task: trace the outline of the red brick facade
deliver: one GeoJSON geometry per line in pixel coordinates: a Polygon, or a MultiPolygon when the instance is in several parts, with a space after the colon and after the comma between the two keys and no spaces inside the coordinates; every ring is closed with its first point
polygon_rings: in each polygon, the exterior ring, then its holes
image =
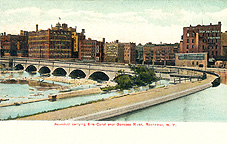
{"type": "Polygon", "coordinates": [[[182,39],[183,37],[182,47],[180,48],[180,52],[183,53],[200,53],[207,52],[208,54],[208,58],[213,58],[221,55],[221,22],[217,22],[219,23],[216,25],[211,25],[213,24],[207,25],[201,25],[185,27],[183,29],[183,34],[182,39]]]}

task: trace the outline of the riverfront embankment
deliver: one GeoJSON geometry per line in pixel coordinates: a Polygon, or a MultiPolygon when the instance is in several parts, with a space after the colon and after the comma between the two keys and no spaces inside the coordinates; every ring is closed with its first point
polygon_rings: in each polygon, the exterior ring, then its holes
{"type": "MultiPolygon", "coordinates": [[[[97,113],[96,120],[98,120],[99,113],[103,111],[110,110],[114,110],[114,109],[132,105],[138,103],[147,101],[167,96],[172,94],[181,92],[190,89],[202,86],[203,84],[204,88],[208,88],[209,87],[211,82],[213,82],[216,77],[216,76],[211,75],[207,75],[207,79],[201,81],[193,82],[187,82],[175,85],[171,85],[167,87],[152,89],[145,91],[124,95],[119,96],[105,99],[104,101],[100,101],[89,104],[73,107],[55,111],[46,113],[38,114],[35,115],[22,118],[18,118],[17,120],[66,120],[97,113]]],[[[122,112],[116,111],[116,113],[120,113],[122,112]]]]}

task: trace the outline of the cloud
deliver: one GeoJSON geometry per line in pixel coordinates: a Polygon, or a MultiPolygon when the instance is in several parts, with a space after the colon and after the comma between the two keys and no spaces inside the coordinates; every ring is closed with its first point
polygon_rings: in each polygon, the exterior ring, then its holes
{"type": "Polygon", "coordinates": [[[147,9],[144,11],[146,12],[144,13],[149,15],[151,19],[155,19],[156,21],[156,19],[161,20],[165,19],[169,17],[172,17],[174,15],[171,13],[165,12],[161,9],[147,9]]]}
{"type": "Polygon", "coordinates": [[[30,31],[35,29],[35,24],[39,24],[39,29],[46,29],[50,28],[50,25],[58,22],[58,17],[62,18],[61,22],[67,23],[71,27],[77,26],[79,32],[82,28],[86,29],[87,38],[88,37],[95,39],[100,39],[104,36],[107,40],[112,41],[118,39],[126,42],[128,41],[145,43],[149,41],[156,43],[159,43],[160,41],[170,43],[179,42],[183,27],[188,26],[191,24],[194,25],[201,24],[203,19],[204,24],[215,23],[222,21],[223,26],[224,30],[227,30],[225,26],[227,22],[227,8],[218,11],[212,12],[196,12],[183,9],[178,9],[175,11],[168,12],[164,9],[147,9],[139,11],[131,11],[106,13],[89,10],[61,9],[50,9],[45,12],[42,8],[34,7],[24,7],[26,8],[11,9],[4,11],[0,10],[1,17],[0,26],[0,33],[5,31],[8,33],[17,34],[21,29],[30,31]]]}

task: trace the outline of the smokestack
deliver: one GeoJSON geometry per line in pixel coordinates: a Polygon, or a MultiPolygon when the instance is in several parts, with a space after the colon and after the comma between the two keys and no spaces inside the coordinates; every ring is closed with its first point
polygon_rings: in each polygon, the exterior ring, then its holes
{"type": "Polygon", "coordinates": [[[82,29],[82,34],[86,33],[85,32],[85,29],[82,29]]]}
{"type": "Polygon", "coordinates": [[[105,38],[103,38],[103,43],[105,43],[105,38]]]}
{"type": "Polygon", "coordinates": [[[36,24],[36,33],[38,30],[38,24],[36,24]]]}

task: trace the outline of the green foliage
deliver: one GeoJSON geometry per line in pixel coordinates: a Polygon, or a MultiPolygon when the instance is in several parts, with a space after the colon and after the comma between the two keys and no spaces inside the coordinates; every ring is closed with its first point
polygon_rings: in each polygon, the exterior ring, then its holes
{"type": "Polygon", "coordinates": [[[0,65],[0,69],[6,68],[5,67],[5,66],[1,64],[0,65]]]}
{"type": "Polygon", "coordinates": [[[134,85],[133,80],[128,76],[130,75],[122,75],[118,77],[114,80],[119,84],[116,86],[116,89],[121,89],[121,90],[125,89],[129,89],[130,88],[134,85]]]}
{"type": "Polygon", "coordinates": [[[144,66],[138,65],[139,66],[134,66],[130,65],[131,71],[132,69],[135,73],[135,77],[134,75],[133,79],[136,85],[141,86],[142,86],[152,83],[152,82],[157,80],[157,79],[153,70],[151,69],[149,69],[144,66]]]}
{"type": "Polygon", "coordinates": [[[108,86],[110,87],[101,88],[102,91],[108,91],[115,90],[117,88],[114,86],[108,86]]]}
{"type": "MultiPolygon", "coordinates": [[[[132,88],[134,86],[143,86],[152,83],[152,82],[157,80],[157,79],[153,70],[152,69],[148,69],[147,67],[139,65],[138,66],[134,66],[129,64],[129,68],[130,67],[133,72],[134,70],[135,76],[131,76],[124,74],[124,71],[120,70],[118,71],[119,75],[119,76],[115,78],[115,81],[119,84],[113,88],[117,89],[122,89],[120,90],[132,88]]],[[[111,90],[113,89],[112,87],[111,90]]]]}

